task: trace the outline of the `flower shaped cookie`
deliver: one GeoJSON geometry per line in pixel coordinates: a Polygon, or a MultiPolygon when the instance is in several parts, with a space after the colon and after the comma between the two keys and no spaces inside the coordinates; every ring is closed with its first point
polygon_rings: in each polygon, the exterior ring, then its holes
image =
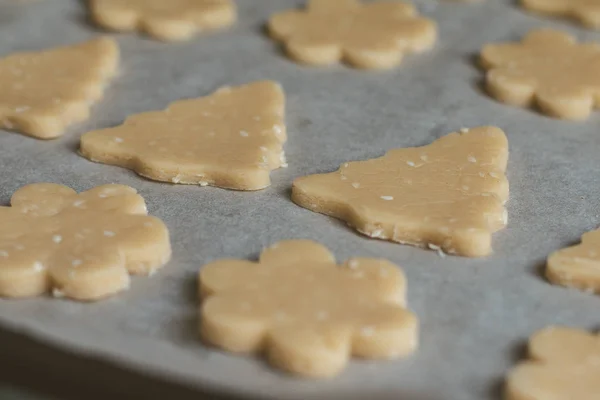
{"type": "Polygon", "coordinates": [[[51,139],[62,135],[67,126],[88,119],[91,104],[102,97],[104,87],[116,72],[119,59],[119,51],[115,41],[105,38],[100,38],[83,43],[35,52],[24,52],[14,53],[0,59],[0,128],[14,130],[41,139],[51,139]]]}
{"type": "Polygon", "coordinates": [[[55,184],[33,184],[20,189],[12,196],[11,207],[0,207],[0,297],[23,297],[39,295],[52,290],[55,296],[64,296],[79,300],[97,300],[129,288],[130,280],[129,274],[151,274],[169,260],[171,252],[167,228],[159,219],[148,216],[144,200],[133,188],[121,185],[104,185],[79,194],[67,187],[55,184]]]}
{"type": "Polygon", "coordinates": [[[141,175],[154,180],[185,184],[212,185],[225,188],[241,190],[258,190],[270,186],[270,170],[286,166],[283,145],[286,139],[284,119],[284,94],[280,85],[271,81],[261,81],[237,87],[225,87],[207,97],[179,101],[172,104],[165,110],[138,114],[129,117],[122,126],[87,133],[81,137],[81,153],[90,160],[132,169],[141,175]]]}
{"type": "Polygon", "coordinates": [[[600,29],[600,0],[520,0],[523,7],[532,11],[553,16],[564,16],[573,18],[579,21],[583,24],[591,28],[600,29]]]}
{"type": "Polygon", "coordinates": [[[600,393],[600,336],[591,334],[584,331],[559,327],[551,327],[536,333],[531,339],[529,345],[529,355],[531,360],[523,363],[512,370],[507,378],[507,400],[597,400],[600,393]]]}
{"type": "Polygon", "coordinates": [[[200,292],[204,300],[201,309],[201,336],[208,343],[233,352],[255,352],[264,351],[272,364],[291,373],[312,377],[327,377],[337,374],[347,363],[350,356],[391,359],[407,355],[417,349],[417,318],[405,309],[406,282],[402,270],[385,260],[362,258],[352,259],[338,267],[333,256],[325,247],[311,241],[297,240],[281,242],[264,251],[258,263],[231,259],[214,262],[203,267],[199,273],[200,292]]]}
{"type": "Polygon", "coordinates": [[[163,40],[187,40],[199,31],[213,30],[231,25],[236,21],[236,8],[233,0],[100,0],[90,0],[91,13],[94,20],[100,25],[106,28],[118,31],[131,31],[138,30],[143,31],[156,38],[163,40]]]}
{"type": "Polygon", "coordinates": [[[487,255],[492,252],[491,241],[492,233],[504,228],[507,223],[507,213],[504,204],[508,198],[509,187],[505,174],[508,157],[508,143],[503,131],[494,127],[478,127],[470,130],[463,128],[460,133],[453,133],[439,139],[427,146],[392,150],[382,157],[366,161],[345,163],[337,172],[300,177],[293,182],[292,201],[305,208],[341,219],[367,236],[420,246],[448,253],[474,257],[487,255]]]}
{"type": "Polygon", "coordinates": [[[600,46],[596,44],[578,44],[573,37],[563,32],[551,30],[538,30],[528,33],[521,43],[507,43],[486,45],[481,52],[482,65],[487,69],[486,84],[489,93],[502,102],[518,106],[537,105],[542,112],[555,117],[574,120],[585,119],[598,104],[600,89],[600,46]]]}
{"type": "Polygon", "coordinates": [[[600,294],[600,230],[596,230],[583,235],[581,244],[557,251],[548,258],[546,270],[546,276],[549,281],[562,286],[575,288],[593,293],[600,294]]]}
{"type": "Polygon", "coordinates": [[[418,16],[413,6],[402,2],[379,1],[363,4],[357,0],[309,0],[306,11],[288,11],[273,15],[268,24],[269,32],[274,39],[284,42],[289,56],[302,63],[317,65],[332,64],[342,60],[361,68],[390,68],[399,64],[405,53],[423,51],[432,47],[436,39],[436,28],[434,22],[418,16]]]}

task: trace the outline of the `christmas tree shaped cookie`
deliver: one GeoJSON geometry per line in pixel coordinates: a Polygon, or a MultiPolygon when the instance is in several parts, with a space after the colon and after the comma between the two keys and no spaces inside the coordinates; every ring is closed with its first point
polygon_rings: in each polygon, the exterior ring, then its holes
{"type": "Polygon", "coordinates": [[[528,348],[529,360],[520,364],[509,373],[506,385],[506,400],[598,400],[600,392],[600,336],[582,330],[563,327],[549,327],[538,332],[530,339],[528,348]]]}
{"type": "Polygon", "coordinates": [[[274,366],[295,374],[315,378],[330,377],[339,373],[345,366],[351,356],[372,359],[394,359],[406,356],[415,351],[418,345],[418,322],[416,316],[406,309],[406,279],[401,269],[387,260],[367,258],[354,258],[338,266],[330,250],[317,243],[305,240],[292,240],[278,243],[262,252],[258,263],[232,259],[220,260],[202,267],[199,274],[200,292],[202,299],[200,333],[205,342],[232,352],[263,352],[274,366]]]}
{"type": "Polygon", "coordinates": [[[62,135],[66,127],[71,124],[85,120],[89,117],[90,104],[102,97],[104,87],[117,71],[119,56],[118,48],[115,42],[105,37],[78,44],[37,52],[25,52],[12,54],[0,59],[0,128],[17,131],[40,139],[50,139],[62,135]]]}
{"type": "Polygon", "coordinates": [[[548,258],[546,270],[546,277],[553,283],[567,287],[576,288],[581,290],[600,294],[600,230],[585,233],[582,237],[582,242],[578,245],[557,251],[548,258]]]}
{"type": "Polygon", "coordinates": [[[228,26],[234,23],[236,19],[236,9],[234,0],[95,0],[89,0],[93,19],[100,25],[116,31],[131,31],[138,30],[143,31],[158,39],[165,40],[183,40],[192,37],[196,32],[212,30],[228,26]]]}
{"type": "Polygon", "coordinates": [[[207,97],[175,102],[163,111],[149,112],[131,116],[120,126],[88,133],[81,138],[81,153],[90,160],[132,169],[141,175],[154,180],[185,184],[209,185],[240,190],[260,190],[270,185],[270,171],[286,165],[282,146],[286,139],[284,120],[284,93],[279,84],[269,81],[261,81],[238,87],[224,88],[207,97]]]}
{"type": "Polygon", "coordinates": [[[32,184],[16,191],[11,200],[11,207],[0,207],[0,297],[20,298],[38,295],[51,291],[56,296],[88,301],[102,299],[127,289],[130,283],[129,274],[150,275],[169,260],[171,253],[168,229],[161,220],[147,215],[145,200],[131,187],[120,185],[104,185],[79,194],[67,187],[55,184],[32,184]]]}
{"type": "Polygon", "coordinates": [[[298,179],[293,183],[292,198],[295,203],[308,209],[344,220],[363,234],[372,237],[441,250],[447,253],[474,257],[488,255],[491,251],[491,234],[507,225],[507,214],[504,205],[508,198],[508,184],[505,174],[508,156],[508,144],[506,136],[500,129],[493,127],[480,127],[447,135],[427,146],[392,150],[382,157],[367,161],[346,163],[337,172],[307,176],[298,179]]]}

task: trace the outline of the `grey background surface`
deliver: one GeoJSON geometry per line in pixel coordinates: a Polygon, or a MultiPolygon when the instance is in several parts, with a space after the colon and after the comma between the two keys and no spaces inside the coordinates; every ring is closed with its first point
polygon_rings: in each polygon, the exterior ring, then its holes
{"type": "MultiPolygon", "coordinates": [[[[521,356],[522,347],[530,333],[553,323],[591,329],[600,327],[600,298],[550,285],[539,274],[549,252],[573,243],[600,223],[598,200],[600,196],[600,117],[596,114],[583,123],[557,121],[531,111],[502,105],[487,97],[480,89],[482,74],[474,65],[474,56],[485,42],[515,40],[534,27],[557,27],[574,33],[581,39],[600,39],[600,35],[565,21],[543,19],[523,12],[512,1],[491,0],[471,5],[442,1],[416,1],[421,10],[439,23],[440,41],[432,52],[407,58],[401,67],[387,72],[364,72],[341,66],[329,68],[306,68],[290,62],[263,33],[263,24],[270,13],[299,5],[297,0],[239,0],[240,23],[228,31],[202,36],[185,43],[165,44],[134,35],[115,35],[122,49],[121,73],[94,109],[89,122],[72,127],[64,137],[48,143],[0,131],[0,204],[7,204],[12,193],[25,183],[58,182],[82,190],[113,181],[137,188],[147,201],[150,213],[165,220],[171,231],[174,253],[172,261],[152,279],[136,278],[129,292],[95,305],[45,298],[15,301],[0,300],[0,323],[6,328],[29,335],[65,349],[101,358],[191,387],[277,399],[365,399],[469,400],[498,399],[504,374],[521,356]],[[311,238],[331,247],[340,261],[352,256],[385,257],[403,267],[409,279],[409,307],[419,315],[422,326],[420,351],[409,359],[391,362],[353,361],[342,375],[328,382],[293,379],[274,371],[259,359],[238,357],[204,347],[197,337],[196,273],[201,265],[222,257],[255,258],[263,247],[287,238],[311,238]],[[494,236],[494,255],[483,259],[440,258],[435,252],[369,239],[356,234],[342,223],[295,206],[289,199],[290,182],[298,176],[335,170],[341,162],[378,157],[390,148],[423,145],[455,129],[489,124],[501,127],[508,134],[511,150],[508,174],[511,187],[508,228],[494,236]],[[287,94],[288,168],[272,172],[273,186],[260,192],[244,193],[147,181],[124,169],[91,163],[76,154],[79,135],[91,129],[114,126],[133,113],[164,108],[172,100],[206,95],[220,86],[240,84],[260,79],[281,81],[287,94]]],[[[84,1],[50,0],[13,3],[0,0],[0,56],[18,50],[34,50],[86,40],[102,32],[88,23],[84,1]]]]}

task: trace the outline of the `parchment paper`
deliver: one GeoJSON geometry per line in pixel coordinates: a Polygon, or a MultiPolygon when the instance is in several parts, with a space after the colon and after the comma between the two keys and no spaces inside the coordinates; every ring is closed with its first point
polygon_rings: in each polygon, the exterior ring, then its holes
{"type": "MultiPolygon", "coordinates": [[[[581,234],[599,225],[600,171],[600,120],[598,113],[584,123],[556,121],[531,111],[499,104],[480,91],[481,72],[474,67],[474,57],[483,44],[492,41],[515,40],[531,28],[556,27],[573,32],[581,39],[600,39],[600,34],[585,30],[567,21],[549,20],[526,14],[510,1],[490,0],[475,5],[429,0],[416,2],[422,11],[439,22],[440,44],[428,54],[408,57],[400,68],[387,72],[364,72],[345,67],[315,68],[298,66],[281,55],[279,47],[263,34],[263,25],[269,14],[302,4],[297,0],[239,0],[240,22],[231,30],[200,37],[186,43],[165,44],[135,35],[116,35],[122,50],[122,71],[86,123],[73,127],[62,139],[46,142],[0,131],[0,203],[7,204],[12,193],[25,183],[58,182],[82,190],[112,182],[135,186],[146,199],[151,213],[165,220],[172,233],[174,259],[152,279],[136,278],[129,292],[95,305],[45,298],[0,302],[0,324],[84,355],[93,355],[192,387],[271,399],[415,399],[468,400],[499,399],[503,375],[522,355],[520,350],[531,332],[553,323],[593,329],[600,324],[600,298],[550,285],[539,274],[546,257],[551,251],[576,242],[581,234]],[[421,346],[414,358],[392,362],[353,362],[340,377],[327,382],[294,379],[274,371],[259,359],[233,356],[204,347],[197,338],[196,274],[201,265],[222,257],[255,258],[263,247],[287,238],[311,238],[331,247],[341,261],[351,256],[384,257],[404,267],[409,280],[409,303],[422,322],[421,346]],[[505,129],[511,148],[508,176],[510,181],[509,228],[494,236],[495,254],[485,259],[441,258],[436,252],[364,238],[337,221],[295,206],[289,199],[290,184],[296,176],[335,170],[341,162],[375,157],[392,148],[427,144],[452,130],[488,124],[505,129]],[[280,80],[287,94],[288,154],[289,168],[272,173],[273,185],[264,191],[249,193],[149,182],[124,169],[91,163],[76,154],[79,136],[88,130],[118,125],[131,113],[164,108],[173,100],[206,95],[220,86],[240,84],[260,79],[280,80]]],[[[88,22],[83,0],[34,0],[15,3],[0,1],[0,55],[19,50],[41,49],[85,40],[102,33],[88,22]]]]}

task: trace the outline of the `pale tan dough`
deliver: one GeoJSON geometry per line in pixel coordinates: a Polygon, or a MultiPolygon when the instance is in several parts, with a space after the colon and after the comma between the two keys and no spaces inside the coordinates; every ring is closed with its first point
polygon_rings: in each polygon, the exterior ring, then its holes
{"type": "Polygon", "coordinates": [[[190,38],[200,31],[208,31],[230,26],[237,20],[236,6],[233,0],[89,0],[92,17],[98,24],[106,28],[118,31],[142,31],[158,39],[168,41],[185,40],[190,38]]]}
{"type": "Polygon", "coordinates": [[[480,127],[447,135],[426,146],[391,150],[382,157],[366,161],[346,163],[336,172],[298,178],[293,183],[292,200],[297,204],[310,210],[342,219],[360,232],[371,237],[440,250],[452,254],[474,257],[491,254],[491,235],[507,225],[507,212],[503,205],[508,199],[509,188],[505,173],[508,156],[508,141],[503,131],[494,127],[480,127]]]}
{"type": "Polygon", "coordinates": [[[127,289],[130,283],[129,274],[150,275],[169,260],[171,252],[168,230],[160,219],[148,216],[144,200],[133,188],[121,185],[104,185],[79,194],[65,186],[47,183],[27,185],[13,194],[10,207],[0,207],[0,297],[20,298],[39,295],[51,291],[56,296],[85,301],[99,300],[127,289]]]}
{"type": "Polygon", "coordinates": [[[600,100],[600,45],[593,43],[577,44],[575,38],[564,32],[546,29],[529,32],[521,43],[503,43],[486,45],[481,52],[481,61],[484,68],[488,70],[486,77],[486,84],[488,92],[500,101],[509,104],[524,107],[535,105],[544,113],[554,117],[573,120],[581,120],[587,118],[594,107],[598,107],[600,100]]]}
{"type": "Polygon", "coordinates": [[[148,112],[131,116],[121,126],[87,133],[81,137],[81,153],[90,160],[132,169],[142,176],[159,181],[186,184],[210,185],[239,190],[260,190],[270,185],[270,171],[286,165],[282,146],[286,139],[284,119],[285,103],[284,93],[279,84],[269,81],[261,81],[242,86],[222,89],[207,97],[175,102],[164,111],[148,112]]]}
{"type": "Polygon", "coordinates": [[[415,351],[418,345],[418,322],[416,317],[405,308],[406,280],[401,268],[385,260],[368,258],[354,258],[339,266],[330,251],[320,244],[306,240],[292,240],[278,243],[262,252],[258,263],[233,259],[220,260],[202,267],[199,274],[200,292],[202,299],[200,329],[203,340],[212,345],[234,352],[264,352],[272,365],[294,374],[316,378],[330,377],[340,373],[352,356],[375,359],[392,359],[405,356],[415,351]]]}
{"type": "Polygon", "coordinates": [[[305,11],[293,10],[279,13],[272,16],[268,24],[270,34],[274,39],[284,42],[287,53],[290,57],[302,63],[316,65],[332,64],[342,60],[359,68],[391,68],[399,64],[406,53],[421,52],[433,47],[437,36],[435,23],[431,20],[419,17],[413,5],[402,2],[378,1],[364,4],[357,0],[309,0],[305,11]]]}
{"type": "Polygon", "coordinates": [[[581,244],[557,251],[550,255],[547,262],[546,273],[547,279],[553,283],[567,287],[574,288],[593,293],[600,294],[600,230],[596,230],[583,235],[581,244]]]}
{"type": "Polygon", "coordinates": [[[573,18],[589,28],[600,29],[600,0],[520,0],[521,5],[526,9],[535,12],[551,16],[561,16],[573,18]]]}
{"type": "Polygon", "coordinates": [[[591,334],[586,331],[561,327],[550,327],[538,332],[530,339],[528,352],[530,360],[522,363],[510,372],[507,379],[505,399],[510,400],[598,400],[600,395],[600,336],[591,334]]]}
{"type": "Polygon", "coordinates": [[[84,43],[36,52],[26,52],[14,53],[0,59],[0,128],[14,130],[41,139],[51,139],[62,135],[67,126],[88,119],[91,104],[102,97],[104,88],[117,71],[119,59],[118,45],[113,40],[106,38],[99,38],[84,43]]]}

